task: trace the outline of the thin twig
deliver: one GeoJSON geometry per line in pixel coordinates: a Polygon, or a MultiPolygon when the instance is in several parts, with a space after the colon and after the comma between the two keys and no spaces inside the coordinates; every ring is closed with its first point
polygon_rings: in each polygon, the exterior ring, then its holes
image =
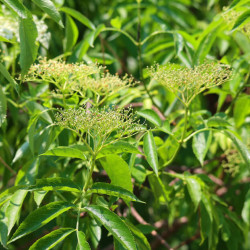
{"type": "MultiPolygon", "coordinates": [[[[162,227],[166,227],[166,230],[163,231],[161,235],[163,237],[161,238],[167,239],[169,237],[177,231],[184,225],[188,223],[188,218],[186,217],[181,217],[174,222],[172,226],[168,228],[167,225],[166,221],[165,220],[162,224],[162,227]]],[[[154,249],[158,249],[160,244],[159,240],[158,239],[154,239],[156,240],[151,243],[151,248],[154,249]]],[[[153,225],[156,226],[158,225],[153,225]]]]}
{"type": "MultiPolygon", "coordinates": [[[[148,224],[140,215],[136,210],[135,208],[131,206],[131,213],[138,222],[144,225],[148,225],[148,224]]],[[[153,230],[151,233],[151,235],[156,237],[160,242],[163,246],[164,245],[167,249],[172,250],[172,249],[168,243],[163,239],[161,235],[158,234],[156,230],[153,230]]]]}
{"type": "Polygon", "coordinates": [[[179,245],[173,248],[173,250],[176,250],[183,246],[188,244],[197,239],[200,238],[200,232],[197,232],[195,235],[179,244],[179,245]]]}
{"type": "Polygon", "coordinates": [[[101,41],[101,42],[111,53],[119,62],[122,68],[122,71],[128,73],[128,70],[123,61],[118,55],[116,52],[110,45],[102,36],[103,35],[99,35],[99,37],[101,41]]]}
{"type": "Polygon", "coordinates": [[[16,171],[11,168],[2,158],[1,156],[0,159],[0,160],[3,165],[13,174],[16,175],[16,171]]]}

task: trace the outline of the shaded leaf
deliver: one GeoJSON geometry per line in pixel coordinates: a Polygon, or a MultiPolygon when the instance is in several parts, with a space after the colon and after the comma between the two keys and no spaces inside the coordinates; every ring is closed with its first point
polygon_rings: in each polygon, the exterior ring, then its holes
{"type": "Polygon", "coordinates": [[[246,145],[231,132],[227,130],[224,130],[223,132],[226,136],[230,138],[238,150],[246,164],[249,169],[250,167],[250,153],[246,145]]]}
{"type": "Polygon", "coordinates": [[[21,146],[16,152],[14,157],[12,161],[12,165],[13,164],[17,161],[21,159],[23,157],[29,155],[27,154],[31,154],[31,153],[30,149],[29,144],[28,142],[24,142],[21,146]]]}
{"type": "Polygon", "coordinates": [[[145,109],[145,110],[138,111],[137,114],[142,117],[154,124],[156,126],[160,127],[162,123],[160,118],[154,111],[149,109],[145,109]]]}
{"type": "Polygon", "coordinates": [[[97,159],[102,157],[106,155],[112,154],[129,153],[142,154],[137,148],[129,143],[120,141],[119,141],[105,147],[100,150],[97,156],[97,159]]]}
{"type": "Polygon", "coordinates": [[[8,228],[7,224],[8,222],[8,217],[7,219],[6,214],[7,208],[9,204],[7,203],[5,203],[0,209],[0,214],[1,218],[0,223],[0,241],[3,246],[7,249],[7,244],[8,228]]]}
{"type": "Polygon", "coordinates": [[[194,56],[194,64],[197,65],[203,62],[205,58],[208,54],[217,36],[217,35],[221,29],[221,21],[215,21],[217,22],[212,22],[208,28],[206,29],[205,30],[200,39],[199,44],[194,56]]]}
{"type": "Polygon", "coordinates": [[[205,240],[211,233],[212,227],[212,223],[205,207],[203,202],[201,202],[200,209],[200,227],[201,239],[201,243],[199,244],[202,244],[205,240]]]}
{"type": "Polygon", "coordinates": [[[130,192],[126,189],[122,188],[121,187],[106,183],[94,183],[92,187],[88,190],[88,193],[93,193],[104,194],[112,196],[114,196],[130,201],[143,202],[137,198],[134,194],[130,192]]]}
{"type": "Polygon", "coordinates": [[[247,10],[245,11],[239,16],[235,22],[233,27],[232,30],[233,31],[235,30],[243,24],[250,21],[250,10],[247,10]]]}
{"type": "Polygon", "coordinates": [[[18,220],[20,215],[20,213],[22,206],[24,200],[28,192],[29,191],[23,190],[17,190],[11,198],[6,212],[6,216],[8,219],[8,224],[7,222],[8,228],[8,234],[10,234],[10,232],[13,227],[18,220]]]}
{"type": "Polygon", "coordinates": [[[175,52],[178,57],[183,49],[184,45],[184,40],[181,34],[177,32],[175,32],[173,33],[174,37],[175,47],[175,52]]]}
{"type": "Polygon", "coordinates": [[[205,131],[198,133],[193,136],[193,140],[192,145],[193,151],[195,155],[201,164],[202,166],[203,164],[203,162],[208,150],[212,140],[212,132],[210,131],[205,131]]]}
{"type": "Polygon", "coordinates": [[[170,126],[170,122],[167,120],[166,119],[163,123],[162,127],[160,127],[161,130],[168,134],[171,134],[172,135],[171,127],[170,126]]]}
{"type": "Polygon", "coordinates": [[[131,250],[137,249],[133,236],[130,231],[126,224],[119,218],[119,216],[112,212],[108,209],[101,206],[94,205],[84,207],[85,211],[86,210],[96,219],[105,226],[106,229],[123,245],[126,249],[131,250]]]}
{"type": "Polygon", "coordinates": [[[138,248],[138,249],[145,250],[151,250],[150,244],[149,243],[147,239],[141,231],[136,227],[128,220],[126,218],[125,222],[130,229],[135,238],[138,248]]]}
{"type": "Polygon", "coordinates": [[[233,109],[235,123],[238,128],[244,123],[245,119],[245,118],[250,112],[250,96],[248,95],[244,95],[240,97],[236,100],[234,107],[234,111],[233,109]]]}
{"type": "Polygon", "coordinates": [[[35,180],[39,169],[40,163],[40,162],[39,158],[32,158],[32,159],[28,161],[24,164],[22,168],[20,168],[16,177],[15,182],[15,186],[30,184],[29,185],[35,184],[35,180]]]}
{"type": "Polygon", "coordinates": [[[65,28],[66,36],[66,40],[65,51],[71,51],[72,47],[73,48],[77,41],[79,33],[77,26],[72,18],[68,15],[66,15],[66,30],[65,28]]]}
{"type": "Polygon", "coordinates": [[[61,201],[57,201],[48,204],[42,207],[41,207],[34,211],[29,214],[20,225],[8,243],[10,243],[34,231],[38,229],[46,224],[61,214],[70,209],[74,207],[74,205],[66,202],[61,201]]]}
{"type": "Polygon", "coordinates": [[[53,149],[51,149],[42,154],[43,155],[57,156],[64,157],[80,158],[81,159],[86,160],[86,156],[82,153],[88,150],[86,146],[76,144],[78,145],[64,146],[60,146],[53,149]]]}
{"type": "Polygon", "coordinates": [[[87,241],[86,240],[85,234],[81,231],[76,231],[77,235],[78,242],[77,247],[76,249],[79,250],[91,250],[91,249],[87,241]]]}
{"type": "Polygon", "coordinates": [[[4,191],[0,194],[0,206],[5,203],[9,200],[10,200],[13,194],[18,190],[27,188],[27,185],[22,185],[18,186],[14,186],[4,191]]]}
{"type": "Polygon", "coordinates": [[[101,239],[102,232],[101,225],[94,219],[89,218],[88,223],[88,234],[90,235],[90,239],[92,243],[92,244],[94,247],[96,249],[101,239]]]}
{"type": "Polygon", "coordinates": [[[28,71],[31,65],[34,61],[36,59],[38,47],[36,44],[36,39],[38,35],[37,29],[35,24],[33,20],[30,18],[26,18],[24,19],[20,19],[19,25],[20,45],[20,64],[22,71],[22,75],[26,74],[28,71]]]}
{"type": "Polygon", "coordinates": [[[158,159],[157,150],[154,139],[153,135],[151,131],[148,131],[144,136],[143,145],[143,149],[146,156],[148,162],[151,167],[157,176],[158,176],[158,159]]]}
{"type": "Polygon", "coordinates": [[[56,230],[55,230],[47,234],[35,242],[29,249],[30,250],[39,250],[44,249],[48,250],[54,247],[63,240],[69,235],[76,230],[72,228],[61,228],[56,230]]]}
{"type": "Polygon", "coordinates": [[[196,210],[201,199],[202,193],[200,182],[202,182],[199,179],[193,176],[185,176],[185,180],[187,184],[187,188],[190,196],[194,204],[196,210]]]}
{"type": "Polygon", "coordinates": [[[0,64],[0,71],[1,73],[8,81],[16,91],[18,94],[19,92],[19,87],[16,81],[11,76],[5,67],[1,62],[0,64]]]}
{"type": "Polygon", "coordinates": [[[227,127],[232,125],[229,122],[222,118],[218,117],[212,117],[208,119],[207,124],[208,127],[227,127]]]}
{"type": "Polygon", "coordinates": [[[70,179],[66,178],[59,177],[56,177],[52,178],[47,178],[39,179],[37,180],[35,185],[28,186],[26,189],[30,190],[28,191],[41,190],[48,191],[53,190],[57,190],[75,192],[81,192],[81,188],[72,181],[70,179]]]}
{"type": "Polygon", "coordinates": [[[95,30],[95,25],[87,18],[79,12],[73,9],[67,7],[63,7],[61,8],[60,9],[60,10],[70,15],[76,19],[87,27],[92,30],[95,30]]]}
{"type": "Polygon", "coordinates": [[[2,125],[6,121],[7,105],[7,99],[3,91],[1,85],[0,87],[0,128],[2,125]]]}
{"type": "Polygon", "coordinates": [[[168,162],[168,161],[172,159],[172,158],[179,146],[179,144],[177,140],[174,136],[169,136],[162,146],[161,146],[158,148],[158,152],[159,156],[163,159],[164,163],[163,165],[168,162]]]}
{"type": "Polygon", "coordinates": [[[94,47],[94,42],[97,37],[101,32],[104,28],[105,30],[105,25],[103,24],[99,24],[101,25],[98,25],[96,29],[90,32],[89,34],[86,38],[86,40],[91,47],[94,47]]]}
{"type": "Polygon", "coordinates": [[[161,179],[154,174],[150,174],[148,177],[149,183],[155,197],[156,201],[163,201],[165,204],[167,200],[168,202],[169,200],[169,195],[171,191],[169,187],[167,191],[161,180],[160,182],[159,179],[161,179]]]}
{"type": "Polygon", "coordinates": [[[247,225],[249,226],[250,224],[250,189],[249,189],[246,195],[246,196],[242,210],[241,214],[242,218],[247,225]]]}

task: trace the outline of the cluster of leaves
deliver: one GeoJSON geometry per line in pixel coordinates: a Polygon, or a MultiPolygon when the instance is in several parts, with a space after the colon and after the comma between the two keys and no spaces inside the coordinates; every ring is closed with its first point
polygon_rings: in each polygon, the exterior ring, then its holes
{"type": "Polygon", "coordinates": [[[1,0],[0,23],[0,48],[1,54],[0,73],[0,242],[3,247],[9,249],[100,249],[108,248],[123,249],[179,249],[185,245],[190,249],[248,249],[250,225],[250,190],[249,173],[250,169],[249,82],[250,63],[249,58],[249,0],[219,1],[175,1],[153,0],[103,1],[101,6],[99,0],[87,1],[53,0],[1,0]]]}

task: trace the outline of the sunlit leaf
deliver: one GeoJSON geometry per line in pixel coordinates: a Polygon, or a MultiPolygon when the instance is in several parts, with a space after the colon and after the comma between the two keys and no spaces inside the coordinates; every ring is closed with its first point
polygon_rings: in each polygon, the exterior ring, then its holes
{"type": "Polygon", "coordinates": [[[83,208],[88,212],[96,219],[105,226],[106,229],[123,245],[126,249],[131,250],[137,249],[134,238],[126,224],[119,218],[119,216],[112,212],[108,209],[101,206],[94,205],[90,205],[83,208]]]}
{"type": "Polygon", "coordinates": [[[8,243],[12,242],[34,231],[38,229],[52,220],[61,214],[74,207],[74,205],[66,202],[61,201],[57,201],[48,204],[35,210],[28,215],[20,225],[8,243]]]}
{"type": "Polygon", "coordinates": [[[62,27],[64,27],[62,22],[61,17],[55,6],[53,2],[49,0],[31,0],[38,6],[46,13],[56,22],[62,27]]]}
{"type": "Polygon", "coordinates": [[[99,159],[101,164],[108,175],[111,181],[111,184],[121,187],[128,190],[128,191],[132,192],[133,188],[131,179],[131,175],[129,167],[127,163],[120,157],[116,155],[108,155],[104,157],[99,159]]]}
{"type": "Polygon", "coordinates": [[[75,229],[69,228],[59,228],[61,229],[57,229],[47,234],[35,242],[29,249],[30,250],[39,250],[44,249],[48,250],[53,248],[54,247],[63,240],[69,235],[73,232],[75,231],[75,229]]]}
{"type": "Polygon", "coordinates": [[[66,7],[62,7],[61,9],[60,7],[60,10],[70,15],[86,26],[90,29],[93,30],[95,30],[95,25],[86,17],[82,14],[76,10],[66,7]]]}
{"type": "Polygon", "coordinates": [[[121,187],[106,183],[94,183],[92,187],[88,190],[88,194],[89,193],[106,194],[107,195],[119,197],[126,200],[132,201],[141,202],[134,194],[123,188],[121,188],[121,187]]]}
{"type": "Polygon", "coordinates": [[[17,0],[2,0],[3,3],[8,7],[21,18],[28,18],[29,15],[31,15],[27,8],[19,1],[17,0]]]}

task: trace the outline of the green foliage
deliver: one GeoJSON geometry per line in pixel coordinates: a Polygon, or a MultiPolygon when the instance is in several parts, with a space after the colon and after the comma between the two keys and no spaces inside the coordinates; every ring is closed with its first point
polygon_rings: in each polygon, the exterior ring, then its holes
{"type": "Polygon", "coordinates": [[[6,249],[110,249],[197,249],[249,249],[250,215],[249,173],[250,169],[249,82],[250,71],[249,22],[249,0],[221,1],[163,1],[143,0],[113,1],[47,0],[2,0],[0,8],[0,220],[0,244],[6,249]]]}

